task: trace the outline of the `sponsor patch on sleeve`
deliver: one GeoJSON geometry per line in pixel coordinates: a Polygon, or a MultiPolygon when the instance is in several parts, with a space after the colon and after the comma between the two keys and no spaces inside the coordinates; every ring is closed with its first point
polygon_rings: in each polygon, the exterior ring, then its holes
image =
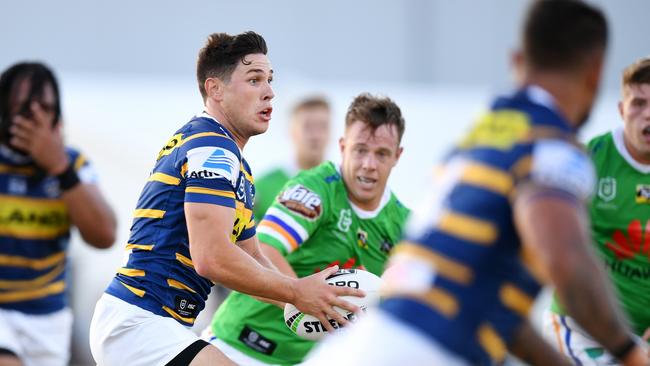
{"type": "Polygon", "coordinates": [[[321,215],[322,209],[322,200],[318,194],[299,184],[287,189],[278,196],[278,202],[291,211],[296,213],[308,219],[313,220],[317,219],[321,215]]]}
{"type": "Polygon", "coordinates": [[[585,153],[576,147],[564,141],[547,139],[540,141],[535,145],[532,158],[531,177],[533,181],[543,186],[568,192],[579,199],[584,200],[588,199],[594,191],[595,184],[596,180],[594,168],[590,159],[585,153]]]}
{"type": "Polygon", "coordinates": [[[239,160],[235,154],[227,149],[211,146],[204,146],[192,149],[187,152],[187,163],[188,167],[187,174],[187,178],[211,179],[224,178],[231,182],[232,186],[235,187],[239,172],[239,160]]]}

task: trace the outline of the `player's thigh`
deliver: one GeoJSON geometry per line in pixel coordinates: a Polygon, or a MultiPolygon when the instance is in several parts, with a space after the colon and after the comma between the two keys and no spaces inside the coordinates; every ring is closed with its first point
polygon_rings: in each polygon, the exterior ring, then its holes
{"type": "MultiPolygon", "coordinates": [[[[91,322],[90,337],[91,352],[98,365],[121,365],[140,366],[165,365],[181,354],[190,346],[200,340],[194,333],[171,318],[159,316],[104,293],[98,302],[91,322]]],[[[191,358],[187,358],[184,365],[188,364],[197,353],[193,353],[191,358]]]]}
{"type": "Polygon", "coordinates": [[[237,364],[232,361],[227,357],[218,349],[214,345],[209,344],[199,351],[189,365],[192,366],[207,366],[211,365],[228,366],[236,366],[237,364]]]}
{"type": "Polygon", "coordinates": [[[23,366],[18,357],[14,352],[9,350],[0,348],[0,366],[23,366]]]}

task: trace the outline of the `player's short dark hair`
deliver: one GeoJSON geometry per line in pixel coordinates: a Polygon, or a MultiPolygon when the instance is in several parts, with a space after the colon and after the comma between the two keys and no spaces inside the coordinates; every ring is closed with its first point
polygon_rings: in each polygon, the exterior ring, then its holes
{"type": "Polygon", "coordinates": [[[570,70],[582,67],[597,52],[602,52],[606,47],[608,36],[608,28],[606,18],[600,10],[580,0],[536,0],[529,10],[524,23],[523,38],[523,51],[530,66],[542,70],[570,70]]]}
{"type": "Polygon", "coordinates": [[[268,51],[266,43],[262,36],[252,31],[249,31],[235,36],[224,33],[214,33],[209,36],[205,45],[199,52],[197,63],[197,78],[200,91],[204,99],[208,96],[207,95],[204,85],[206,79],[215,77],[228,82],[232,73],[239,62],[246,63],[244,56],[251,54],[267,54],[268,51]]]}
{"type": "Polygon", "coordinates": [[[650,84],[650,57],[647,57],[640,59],[627,67],[626,67],[623,73],[622,82],[623,86],[634,84],[650,84]]]}
{"type": "Polygon", "coordinates": [[[329,111],[331,109],[329,101],[323,96],[317,95],[313,95],[315,96],[310,96],[303,99],[298,102],[293,106],[292,111],[292,115],[294,115],[301,111],[308,109],[323,108],[329,111]]]}
{"type": "Polygon", "coordinates": [[[362,93],[355,98],[349,107],[345,117],[346,125],[346,129],[356,121],[360,121],[368,125],[373,132],[382,125],[394,125],[398,132],[398,140],[400,143],[405,129],[405,121],[397,104],[388,97],[382,97],[374,96],[368,93],[362,93]]]}
{"type": "Polygon", "coordinates": [[[24,105],[19,107],[19,113],[23,114],[28,113],[31,102],[42,100],[44,91],[46,85],[50,85],[54,92],[55,101],[52,107],[55,114],[53,124],[56,124],[60,118],[61,112],[59,87],[56,78],[50,68],[42,63],[36,62],[20,62],[11,66],[0,75],[0,141],[6,143],[10,136],[9,129],[12,123],[11,107],[12,93],[15,93],[19,84],[24,81],[28,81],[30,86],[27,98],[24,105]]]}

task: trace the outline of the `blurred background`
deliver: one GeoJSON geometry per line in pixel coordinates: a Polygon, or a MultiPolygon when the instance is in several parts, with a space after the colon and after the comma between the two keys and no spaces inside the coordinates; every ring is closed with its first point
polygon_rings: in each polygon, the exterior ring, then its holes
{"type": "MultiPolygon", "coordinates": [[[[71,303],[75,313],[73,364],[92,364],[86,338],[94,304],[120,263],[135,203],[158,152],[173,132],[203,108],[195,79],[196,54],[210,32],[238,33],[252,29],[264,36],[269,46],[269,57],[275,70],[273,119],[268,133],[251,139],[244,153],[256,175],[291,157],[287,120],[292,104],[305,94],[324,93],[333,104],[334,126],[328,158],[338,161],[337,139],[341,135],[345,111],[352,98],[363,91],[391,96],[401,107],[408,125],[403,139],[404,153],[390,180],[391,187],[407,206],[414,206],[426,184],[430,168],[496,94],[510,90],[509,56],[518,43],[517,34],[527,0],[397,0],[261,1],[217,1],[115,0],[106,2],[74,0],[48,1],[0,1],[0,69],[20,60],[40,60],[50,65],[57,73],[62,90],[63,112],[67,143],[83,150],[99,170],[101,187],[119,215],[118,243],[108,251],[93,250],[74,237],[71,250],[71,303]]],[[[601,0],[592,2],[601,6],[611,24],[611,40],[602,91],[588,127],[581,132],[583,141],[621,124],[616,107],[622,69],[636,59],[650,54],[650,0],[601,0]]],[[[197,332],[206,325],[205,319],[197,324],[197,332]]]]}

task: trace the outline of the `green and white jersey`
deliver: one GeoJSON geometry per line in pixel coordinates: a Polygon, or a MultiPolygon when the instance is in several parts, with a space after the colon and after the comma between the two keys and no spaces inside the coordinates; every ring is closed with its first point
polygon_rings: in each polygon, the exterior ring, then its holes
{"type": "Polygon", "coordinates": [[[280,191],[293,174],[290,172],[297,172],[297,168],[289,167],[277,167],[267,172],[259,178],[255,179],[255,185],[256,191],[254,209],[254,217],[258,218],[262,218],[268,209],[272,204],[275,198],[280,191]]]}
{"type": "MultiPolygon", "coordinates": [[[[631,157],[624,144],[622,127],[611,132],[592,139],[588,144],[597,172],[598,181],[597,192],[594,196],[589,208],[593,243],[599,256],[605,263],[609,276],[617,291],[620,304],[626,313],[636,334],[642,335],[646,328],[650,327],[650,166],[640,164],[631,157]]],[[[552,310],[558,313],[564,313],[555,299],[552,310]]]]}
{"type": "MultiPolygon", "coordinates": [[[[380,205],[374,212],[361,211],[350,203],[342,177],[333,163],[326,162],[317,167],[300,173],[288,182],[258,226],[257,231],[260,242],[273,246],[286,256],[287,260],[299,277],[307,276],[333,265],[338,265],[342,268],[362,268],[381,276],[389,251],[400,238],[408,211],[387,188],[380,205]]],[[[282,309],[256,300],[244,294],[232,292],[218,310],[212,320],[212,331],[215,336],[242,352],[263,362],[283,365],[300,363],[315,342],[300,339],[288,329],[284,322],[282,309]]]]}

